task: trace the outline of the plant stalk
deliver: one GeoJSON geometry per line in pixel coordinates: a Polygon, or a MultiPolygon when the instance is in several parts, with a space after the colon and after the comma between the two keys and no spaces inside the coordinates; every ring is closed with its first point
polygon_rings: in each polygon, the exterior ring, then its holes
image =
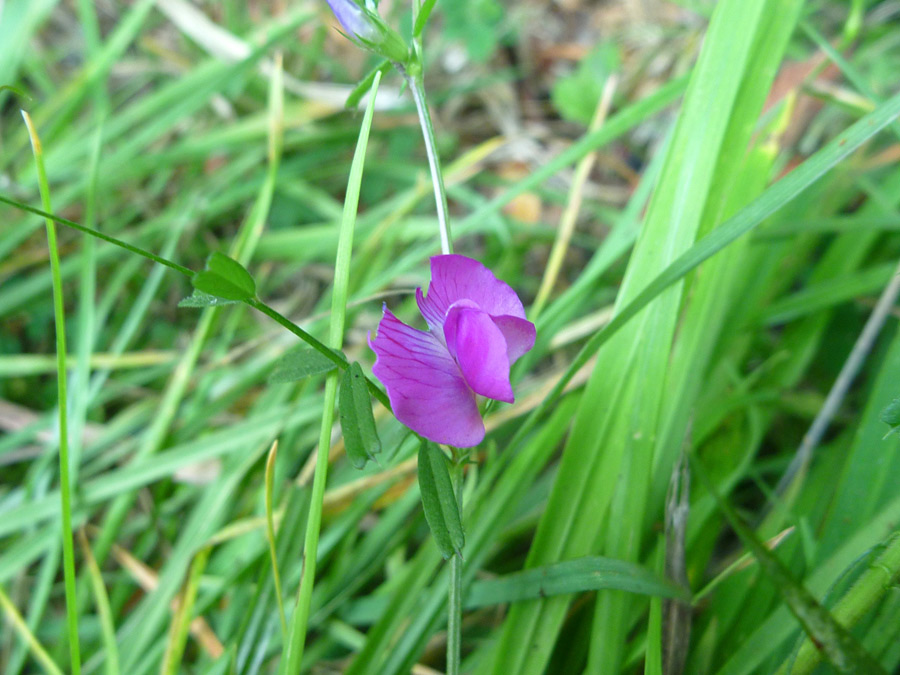
{"type": "MultiPolygon", "coordinates": [[[[461,651],[462,595],[462,575],[463,561],[460,554],[454,554],[449,561],[450,571],[448,600],[447,655],[446,671],[447,675],[458,675],[460,671],[461,651]]],[[[463,513],[463,468],[465,460],[457,456],[454,451],[454,459],[451,476],[453,481],[460,518],[463,513]]]]}
{"type": "Polygon", "coordinates": [[[436,145],[433,124],[425,96],[423,79],[421,75],[413,76],[401,67],[400,71],[404,76],[412,93],[415,102],[424,140],[434,190],[437,214],[441,239],[441,249],[443,254],[449,254],[453,252],[449,220],[448,203],[436,145]]]}

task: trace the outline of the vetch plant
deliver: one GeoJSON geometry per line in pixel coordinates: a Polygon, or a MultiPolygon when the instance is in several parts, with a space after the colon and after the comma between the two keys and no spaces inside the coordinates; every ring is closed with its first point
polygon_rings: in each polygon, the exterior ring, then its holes
{"type": "MultiPolygon", "coordinates": [[[[183,21],[186,3],[139,0],[99,25],[89,2],[76,3],[82,22],[49,20],[49,32],[27,26],[38,17],[3,16],[18,40],[0,42],[15,85],[38,83],[33,126],[4,125],[0,235],[0,401],[18,404],[0,439],[0,609],[3,672],[109,672],[309,672],[331,667],[355,675],[397,675],[432,668],[458,673],[814,672],[826,658],[841,672],[894,672],[900,662],[892,588],[900,573],[900,496],[890,468],[900,462],[900,342],[894,318],[900,172],[873,137],[900,114],[900,97],[885,69],[872,69],[887,19],[861,1],[852,3],[843,42],[821,34],[799,0],[721,0],[700,40],[701,21],[678,27],[671,41],[691,73],[642,81],[647,47],[621,53],[622,96],[577,140],[546,104],[548,59],[512,61],[513,69],[454,72],[445,96],[466,101],[463,115],[443,117],[460,157],[447,172],[463,255],[453,255],[445,188],[425,91],[422,41],[435,0],[415,0],[403,31],[391,20],[410,7],[371,0],[326,0],[313,14],[303,7],[183,21]],[[312,114],[284,86],[279,46],[285,44],[302,80],[313,79],[330,40],[352,40],[372,68],[346,101],[353,109],[370,90],[360,117],[312,114]],[[466,132],[482,91],[513,84],[503,110],[526,112],[524,132],[548,149],[521,179],[504,178],[509,155],[485,159],[504,140],[466,132]],[[425,149],[410,146],[397,118],[378,129],[361,191],[376,90],[393,70],[415,104],[425,149]],[[147,29],[186,51],[174,78],[157,67],[124,79],[108,76],[147,29]],[[550,220],[562,213],[549,259],[547,227],[519,227],[505,206],[524,192],[538,193],[550,220]],[[427,159],[441,237],[421,238],[421,180],[427,159]],[[804,422],[792,400],[825,401],[797,453],[789,430],[804,422]],[[863,311],[834,314],[839,304],[872,294],[889,281],[863,328],[863,311]],[[679,456],[709,469],[709,486],[689,494],[679,456]],[[836,442],[803,456],[819,420],[831,420],[836,442]],[[824,61],[840,70],[838,106],[817,83],[824,61]],[[27,47],[57,44],[61,25],[65,44],[85,44],[83,59],[52,47],[29,59],[27,47]],[[793,105],[801,92],[825,101],[814,121],[793,105]],[[302,341],[287,353],[260,313],[302,341]],[[800,79],[782,67],[788,52],[814,67],[800,79]],[[842,368],[836,360],[855,325],[863,329],[842,368]],[[102,240],[77,252],[78,242],[54,223],[102,240]],[[533,395],[523,396],[514,376],[532,366],[533,395]],[[606,204],[607,183],[628,191],[628,204],[606,204]],[[517,295],[543,267],[537,299],[517,295]],[[590,157],[629,156],[589,172],[590,157]],[[654,116],[684,97],[677,119],[654,116]],[[356,150],[337,146],[358,123],[356,150]],[[45,173],[37,129],[52,149],[45,173]],[[472,629],[462,649],[463,597],[472,629]],[[157,5],[172,25],[145,20],[157,5]],[[268,121],[268,155],[261,146],[263,110],[268,121]],[[239,225],[235,216],[252,192],[256,196],[239,225]],[[409,273],[421,277],[421,290],[405,289],[409,273]],[[517,403],[490,420],[496,401],[517,403]],[[35,166],[25,157],[29,135],[34,142],[35,166]],[[211,101],[236,103],[227,117],[211,101]],[[691,528],[671,527],[689,510],[691,528]],[[310,171],[326,153],[328,172],[310,171]],[[33,235],[46,219],[47,243],[33,235]],[[334,267],[320,275],[323,253],[334,267]]],[[[444,3],[445,45],[485,31],[483,0],[444,3]]],[[[491,42],[508,44],[503,66],[524,47],[534,20],[513,11],[490,26],[491,42]]],[[[598,93],[601,84],[585,58],[580,83],[598,93]]],[[[553,28],[547,45],[573,37],[553,28]]]]}
{"type": "Polygon", "coordinates": [[[465,256],[449,254],[431,257],[432,278],[426,295],[419,287],[416,293],[417,305],[430,330],[421,331],[400,321],[385,305],[375,338],[368,340],[377,358],[372,372],[385,386],[396,418],[424,438],[418,456],[419,485],[426,519],[443,556],[450,559],[450,577],[447,652],[447,673],[459,673],[461,642],[463,528],[462,523],[462,491],[463,467],[469,456],[457,448],[471,448],[483,441],[485,430],[476,395],[510,403],[515,400],[510,380],[510,366],[535,345],[535,326],[525,318],[525,310],[515,291],[479,262],[465,256]],[[449,468],[446,456],[434,443],[448,444],[453,457],[449,468]]]}
{"type": "MultiPolygon", "coordinates": [[[[427,522],[442,555],[450,560],[447,654],[447,674],[454,675],[460,670],[461,647],[463,526],[462,521],[463,468],[469,454],[457,448],[473,448],[483,440],[485,433],[476,395],[510,403],[514,401],[509,368],[535,344],[535,326],[525,318],[525,310],[516,292],[477,260],[453,254],[448,205],[431,117],[425,96],[421,36],[434,2],[413,1],[414,19],[412,50],[373,12],[348,0],[328,0],[329,5],[352,41],[384,57],[386,62],[375,70],[381,74],[389,62],[403,76],[413,96],[421,126],[434,191],[442,254],[431,259],[432,278],[427,294],[417,289],[417,304],[430,329],[424,332],[401,322],[386,306],[371,346],[377,357],[372,373],[385,385],[395,417],[423,438],[418,457],[419,486],[427,522]],[[435,443],[449,445],[451,462],[435,443]]],[[[344,432],[348,453],[356,466],[364,465],[367,457],[360,434],[344,432]]],[[[381,449],[372,423],[367,434],[373,447],[381,449]]],[[[365,80],[351,98],[360,95],[368,87],[365,80]]],[[[370,414],[367,395],[363,407],[370,414]]]]}

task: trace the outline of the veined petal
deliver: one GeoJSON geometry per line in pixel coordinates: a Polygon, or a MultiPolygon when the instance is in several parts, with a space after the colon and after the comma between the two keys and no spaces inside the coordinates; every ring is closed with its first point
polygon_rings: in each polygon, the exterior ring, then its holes
{"type": "Polygon", "coordinates": [[[473,302],[464,300],[453,305],[448,312],[444,327],[444,334],[449,352],[456,358],[465,380],[474,392],[490,398],[507,402],[514,402],[514,396],[509,378],[510,366],[507,343],[501,330],[487,313],[479,308],[471,306],[473,302]]]}
{"type": "Polygon", "coordinates": [[[465,299],[472,301],[488,314],[494,316],[510,316],[525,319],[524,307],[513,289],[506,283],[496,278],[490,270],[478,261],[464,256],[451,254],[431,257],[432,278],[427,293],[424,297],[420,288],[417,292],[417,299],[420,310],[432,331],[439,332],[442,326],[448,310],[457,301],[465,299]]]}
{"type": "Polygon", "coordinates": [[[532,349],[535,343],[536,335],[536,329],[533,323],[525,319],[514,316],[491,316],[493,321],[501,331],[506,341],[510,367],[524,354],[532,349]]]}
{"type": "Polygon", "coordinates": [[[429,440],[458,447],[473,447],[483,439],[485,432],[474,394],[445,345],[429,332],[421,331],[404,324],[385,307],[374,341],[370,336],[369,344],[376,354],[373,374],[385,385],[394,414],[400,422],[429,440]]]}

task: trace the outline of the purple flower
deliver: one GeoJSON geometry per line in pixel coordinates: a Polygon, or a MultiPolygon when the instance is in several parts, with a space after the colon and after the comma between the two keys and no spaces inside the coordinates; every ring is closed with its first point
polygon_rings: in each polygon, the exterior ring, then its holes
{"type": "Polygon", "coordinates": [[[506,402],[514,402],[514,395],[509,381],[510,366],[535,344],[535,326],[526,320],[523,306],[514,290],[478,261],[459,255],[442,255],[431,258],[432,279],[426,296],[419,287],[416,295],[419,308],[429,327],[429,331],[418,330],[401,322],[385,306],[375,339],[369,342],[377,357],[372,371],[385,386],[395,415],[399,421],[429,440],[458,447],[472,447],[483,439],[485,432],[475,394],[506,402]]]}

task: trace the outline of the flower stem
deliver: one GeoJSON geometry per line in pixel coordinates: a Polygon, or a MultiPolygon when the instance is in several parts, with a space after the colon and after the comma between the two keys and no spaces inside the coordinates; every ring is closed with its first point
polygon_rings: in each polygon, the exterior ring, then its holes
{"type": "Polygon", "coordinates": [[[434,190],[436,206],[441,238],[441,249],[443,254],[449,254],[453,252],[449,220],[449,214],[446,193],[436,145],[433,125],[425,96],[423,79],[421,75],[414,76],[401,68],[401,72],[404,76],[412,93],[415,102],[422,131],[434,190]]]}
{"type": "MultiPolygon", "coordinates": [[[[455,554],[449,560],[450,569],[448,609],[446,675],[458,675],[460,671],[461,647],[462,597],[462,573],[463,561],[460,554],[455,554]]],[[[454,455],[451,477],[453,481],[457,504],[461,518],[463,511],[463,468],[465,459],[454,455]]]]}

